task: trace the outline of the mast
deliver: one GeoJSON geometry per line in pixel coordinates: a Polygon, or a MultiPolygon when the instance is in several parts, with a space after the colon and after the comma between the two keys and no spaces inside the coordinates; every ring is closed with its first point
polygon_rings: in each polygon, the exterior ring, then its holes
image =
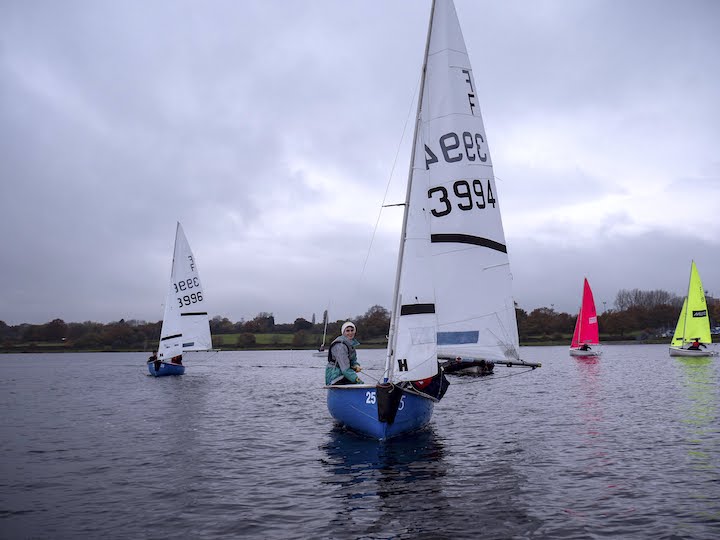
{"type": "Polygon", "coordinates": [[[583,288],[581,300],[581,306],[579,315],[578,319],[579,323],[578,328],[578,346],[582,345],[583,341],[583,326],[585,315],[585,293],[587,286],[587,278],[584,278],[583,288]]]}
{"type": "Polygon", "coordinates": [[[421,83],[416,114],[416,120],[409,168],[403,219],[393,297],[393,309],[389,334],[389,340],[384,377],[385,383],[391,378],[394,367],[394,356],[397,336],[396,332],[397,322],[400,315],[401,298],[399,292],[401,274],[406,236],[409,203],[410,199],[417,142],[426,78],[430,41],[435,11],[435,0],[432,3],[421,75],[421,83]]]}
{"type": "Polygon", "coordinates": [[[326,339],[326,335],[328,320],[328,312],[327,308],[324,312],[324,326],[322,344],[321,346],[324,348],[326,339]]]}
{"type": "Polygon", "coordinates": [[[685,310],[683,322],[683,329],[682,342],[681,347],[686,343],[687,333],[687,317],[688,311],[692,309],[690,305],[690,296],[692,281],[694,265],[694,260],[691,260],[691,270],[686,295],[687,309],[685,310]]]}
{"type": "Polygon", "coordinates": [[[577,324],[578,330],[578,346],[582,346],[582,336],[583,336],[582,332],[584,312],[585,288],[585,284],[583,284],[583,289],[581,297],[581,304],[578,316],[577,324]]]}

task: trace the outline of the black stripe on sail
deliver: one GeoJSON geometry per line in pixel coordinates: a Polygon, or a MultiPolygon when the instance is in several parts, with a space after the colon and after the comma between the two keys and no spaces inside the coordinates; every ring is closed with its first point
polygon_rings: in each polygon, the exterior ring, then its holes
{"type": "Polygon", "coordinates": [[[209,313],[205,312],[189,312],[187,313],[181,313],[181,316],[197,316],[206,315],[209,313]]]}
{"type": "Polygon", "coordinates": [[[433,234],[431,237],[431,243],[458,243],[471,244],[485,247],[505,253],[507,253],[507,249],[505,245],[489,239],[471,235],[461,234],[433,234]]]}
{"type": "Polygon", "coordinates": [[[435,304],[411,304],[407,305],[402,305],[400,315],[429,314],[435,313],[435,304]]]}
{"type": "Polygon", "coordinates": [[[177,334],[173,335],[167,336],[163,338],[162,337],[160,341],[164,341],[170,339],[181,337],[182,337],[182,334],[177,334]]]}

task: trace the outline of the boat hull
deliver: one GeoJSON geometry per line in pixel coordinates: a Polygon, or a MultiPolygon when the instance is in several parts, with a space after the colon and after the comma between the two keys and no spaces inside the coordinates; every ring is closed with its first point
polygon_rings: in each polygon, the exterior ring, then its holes
{"type": "Polygon", "coordinates": [[[669,352],[670,356],[677,357],[705,357],[716,356],[718,352],[705,349],[696,350],[692,350],[684,349],[679,347],[675,347],[669,346],[669,352]]]}
{"type": "Polygon", "coordinates": [[[494,363],[481,360],[473,361],[457,360],[443,363],[442,366],[443,370],[446,374],[459,375],[480,375],[478,376],[492,375],[494,371],[494,363]]]}
{"type": "Polygon", "coordinates": [[[379,421],[376,386],[367,385],[341,385],[326,387],[328,391],[327,398],[328,410],[336,421],[348,429],[361,435],[382,441],[419,430],[426,426],[430,421],[434,407],[434,400],[413,393],[403,392],[394,421],[391,423],[379,421]]]}
{"type": "Polygon", "coordinates": [[[160,365],[160,369],[156,371],[154,362],[148,362],[147,364],[150,375],[157,377],[164,376],[179,375],[183,375],[185,371],[185,367],[182,365],[163,362],[160,365]]]}
{"type": "Polygon", "coordinates": [[[570,348],[569,353],[571,356],[578,357],[596,357],[601,355],[601,352],[597,350],[585,350],[570,348]]]}

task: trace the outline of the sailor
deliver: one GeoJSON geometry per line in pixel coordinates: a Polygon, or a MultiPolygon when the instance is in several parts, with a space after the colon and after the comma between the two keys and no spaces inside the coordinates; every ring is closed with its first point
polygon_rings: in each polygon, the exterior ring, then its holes
{"type": "Polygon", "coordinates": [[[358,362],[355,347],[360,344],[355,338],[356,328],[354,323],[347,321],[342,326],[341,331],[341,335],[330,344],[328,355],[328,363],[326,369],[325,379],[327,385],[348,384],[362,384],[363,381],[358,377],[357,373],[361,371],[361,367],[358,362]]]}

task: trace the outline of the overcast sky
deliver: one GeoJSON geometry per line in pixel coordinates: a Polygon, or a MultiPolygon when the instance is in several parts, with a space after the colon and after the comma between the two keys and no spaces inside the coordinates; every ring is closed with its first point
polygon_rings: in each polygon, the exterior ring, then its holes
{"type": "MultiPolygon", "coordinates": [[[[430,7],[430,0],[248,0],[208,1],[4,0],[0,5],[0,319],[9,324],[134,319],[160,321],[170,269],[176,221],[181,222],[197,260],[210,312],[236,321],[271,311],[279,323],[318,316],[329,306],[332,320],[360,315],[375,303],[390,308],[402,210],[381,207],[403,199],[409,159],[408,115],[413,113],[430,7]]],[[[693,258],[708,292],[720,297],[720,1],[597,0],[527,1],[455,0],[471,61],[496,175],[516,300],[525,311],[552,304],[557,311],[576,312],[587,275],[599,306],[610,308],[619,289],[662,289],[684,296],[693,258]]]]}

